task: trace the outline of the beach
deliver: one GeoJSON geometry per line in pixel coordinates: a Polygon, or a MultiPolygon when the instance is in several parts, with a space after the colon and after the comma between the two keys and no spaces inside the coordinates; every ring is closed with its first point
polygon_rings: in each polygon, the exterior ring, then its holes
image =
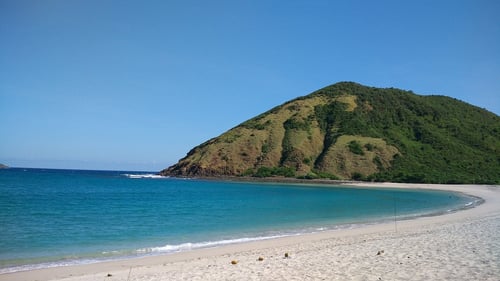
{"type": "Polygon", "coordinates": [[[352,183],[356,186],[367,187],[421,188],[445,190],[461,192],[484,199],[484,203],[472,208],[442,215],[390,222],[322,232],[194,250],[172,254],[89,264],[58,267],[4,274],[0,275],[0,280],[63,280],[70,281],[103,280],[142,280],[146,281],[159,280],[500,280],[500,186],[460,185],[427,185],[376,183],[352,183]]]}

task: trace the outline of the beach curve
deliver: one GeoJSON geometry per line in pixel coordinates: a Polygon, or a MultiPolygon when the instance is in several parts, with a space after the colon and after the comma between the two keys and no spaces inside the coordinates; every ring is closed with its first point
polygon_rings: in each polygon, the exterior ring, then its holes
{"type": "Polygon", "coordinates": [[[500,190],[499,186],[405,184],[395,183],[357,183],[343,183],[344,186],[436,189],[463,193],[482,198],[484,203],[473,208],[437,216],[390,222],[347,229],[342,229],[218,247],[201,249],[166,255],[54,268],[2,274],[0,280],[60,280],[75,281],[98,280],[270,280],[489,280],[497,280],[500,275],[500,230],[500,190]]]}

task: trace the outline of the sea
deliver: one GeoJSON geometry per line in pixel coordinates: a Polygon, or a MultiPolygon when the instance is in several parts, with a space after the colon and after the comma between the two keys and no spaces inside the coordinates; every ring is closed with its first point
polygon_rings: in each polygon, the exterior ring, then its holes
{"type": "Polygon", "coordinates": [[[291,184],[225,181],[163,177],[149,172],[69,170],[10,168],[0,170],[0,274],[33,269],[80,264],[153,255],[167,254],[195,249],[331,230],[359,227],[368,224],[393,221],[397,229],[397,221],[422,216],[436,215],[472,207],[480,203],[480,199],[453,192],[404,189],[374,188],[356,188],[331,185],[291,184]]]}

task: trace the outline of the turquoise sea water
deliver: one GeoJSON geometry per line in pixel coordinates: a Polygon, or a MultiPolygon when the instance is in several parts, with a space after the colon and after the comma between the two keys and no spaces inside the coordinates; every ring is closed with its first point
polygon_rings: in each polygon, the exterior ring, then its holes
{"type": "Polygon", "coordinates": [[[10,168],[0,171],[0,273],[61,265],[92,262],[102,260],[173,252],[198,248],[339,228],[353,227],[353,225],[442,213],[472,206],[478,203],[478,199],[455,193],[436,191],[352,188],[262,183],[244,183],[149,177],[143,173],[104,171],[30,169],[10,168]]]}

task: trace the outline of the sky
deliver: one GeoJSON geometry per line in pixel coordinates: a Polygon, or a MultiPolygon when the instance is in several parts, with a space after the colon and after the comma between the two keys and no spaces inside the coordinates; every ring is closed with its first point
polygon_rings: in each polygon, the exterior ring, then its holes
{"type": "Polygon", "coordinates": [[[400,88],[424,95],[435,94],[450,96],[500,115],[500,0],[349,1],[281,1],[273,0],[209,1],[177,0],[156,1],[92,0],[0,0],[0,163],[18,167],[158,171],[175,163],[192,148],[255,116],[287,101],[341,81],[354,81],[368,86],[400,88]]]}

